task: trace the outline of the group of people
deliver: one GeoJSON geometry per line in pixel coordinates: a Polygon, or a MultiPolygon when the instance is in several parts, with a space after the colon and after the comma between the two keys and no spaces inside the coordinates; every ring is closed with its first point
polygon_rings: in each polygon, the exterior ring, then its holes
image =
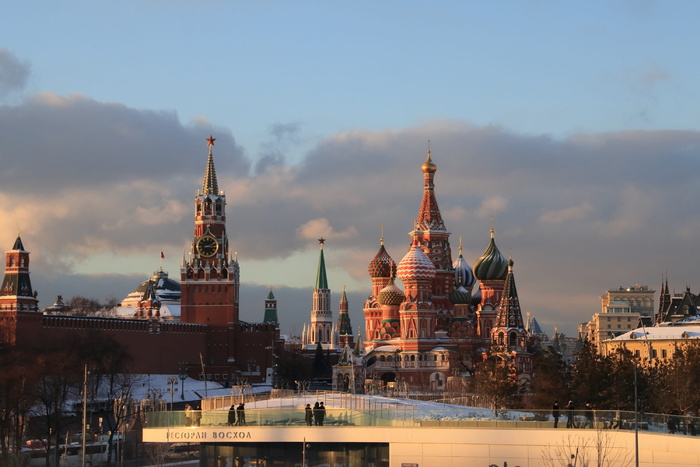
{"type": "Polygon", "coordinates": [[[323,422],[325,417],[326,411],[325,407],[323,402],[316,402],[313,408],[308,404],[306,404],[305,411],[305,419],[307,426],[311,426],[315,424],[317,426],[323,426],[323,422]]]}
{"type": "Polygon", "coordinates": [[[202,415],[201,408],[202,407],[198,405],[194,411],[189,404],[185,404],[185,410],[186,426],[200,426],[202,415]]]}
{"type": "MultiPolygon", "coordinates": [[[[583,413],[585,418],[585,420],[581,428],[593,428],[594,412],[592,405],[590,403],[586,403],[583,413]]],[[[570,400],[565,407],[566,410],[567,422],[566,428],[575,428],[574,416],[575,414],[575,407],[572,400],[570,400]]],[[[560,416],[560,409],[557,401],[555,401],[552,408],[552,414],[554,421],[554,428],[558,428],[558,423],[560,416]]]]}
{"type": "Polygon", "coordinates": [[[667,426],[669,434],[674,434],[678,431],[693,436],[697,436],[696,428],[692,418],[688,417],[685,421],[685,423],[682,423],[677,411],[672,411],[672,413],[668,416],[667,421],[667,426]]]}
{"type": "Polygon", "coordinates": [[[244,403],[241,402],[236,408],[236,404],[232,404],[228,412],[228,417],[227,422],[229,426],[242,426],[246,425],[245,410],[244,403]]]}

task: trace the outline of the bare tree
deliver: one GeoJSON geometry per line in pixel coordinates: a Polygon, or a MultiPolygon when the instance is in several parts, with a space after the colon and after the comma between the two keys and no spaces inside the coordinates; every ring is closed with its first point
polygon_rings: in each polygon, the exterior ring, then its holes
{"type": "Polygon", "coordinates": [[[78,399],[78,389],[81,378],[75,371],[74,356],[70,349],[45,351],[39,360],[40,375],[37,387],[37,404],[35,408],[38,419],[42,420],[41,428],[43,432],[42,438],[46,439],[46,467],[51,465],[51,453],[54,457],[53,465],[58,465],[59,457],[58,445],[63,438],[63,432],[65,427],[70,420],[65,418],[67,402],[71,399],[78,399]]]}
{"type": "Polygon", "coordinates": [[[111,405],[112,412],[103,418],[109,433],[108,444],[107,463],[111,464],[113,452],[114,437],[127,431],[127,427],[132,426],[134,421],[135,404],[132,396],[136,381],[129,371],[131,357],[121,345],[109,337],[98,333],[88,335],[79,345],[81,360],[86,362],[90,370],[88,394],[92,407],[102,407],[102,411],[111,405]]]}
{"type": "Polygon", "coordinates": [[[158,467],[162,467],[166,462],[168,453],[170,452],[174,444],[170,443],[148,443],[145,447],[145,451],[148,458],[152,461],[152,465],[158,467]]]}
{"type": "Polygon", "coordinates": [[[11,466],[21,464],[21,454],[22,442],[26,434],[30,410],[36,402],[35,384],[39,374],[29,360],[31,356],[23,352],[13,351],[0,355],[0,464],[11,466]]]}
{"type": "Polygon", "coordinates": [[[618,466],[623,467],[631,465],[634,459],[634,453],[628,449],[618,448],[613,443],[613,439],[608,430],[596,429],[592,436],[567,434],[558,444],[545,446],[542,451],[542,462],[544,466],[551,467],[571,466],[582,467],[599,467],[618,466]]]}

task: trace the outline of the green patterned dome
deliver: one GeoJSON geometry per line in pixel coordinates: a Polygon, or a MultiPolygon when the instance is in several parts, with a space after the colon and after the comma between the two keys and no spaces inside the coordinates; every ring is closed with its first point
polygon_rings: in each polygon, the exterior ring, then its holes
{"type": "Polygon", "coordinates": [[[471,296],[469,292],[461,285],[457,289],[453,290],[449,295],[449,299],[452,304],[457,305],[469,305],[471,302],[471,296]]]}
{"type": "Polygon", "coordinates": [[[508,261],[501,253],[495,243],[494,231],[492,228],[490,242],[488,247],[482,256],[475,262],[473,270],[476,277],[479,281],[490,280],[505,280],[508,270],[508,261]]]}

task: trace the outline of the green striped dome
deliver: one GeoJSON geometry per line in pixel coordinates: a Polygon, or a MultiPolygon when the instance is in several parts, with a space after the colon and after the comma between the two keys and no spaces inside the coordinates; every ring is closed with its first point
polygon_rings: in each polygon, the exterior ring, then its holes
{"type": "Polygon", "coordinates": [[[501,253],[495,243],[494,231],[492,228],[490,242],[488,247],[482,256],[475,262],[473,270],[475,275],[480,281],[489,280],[505,280],[508,270],[508,261],[501,253]]]}

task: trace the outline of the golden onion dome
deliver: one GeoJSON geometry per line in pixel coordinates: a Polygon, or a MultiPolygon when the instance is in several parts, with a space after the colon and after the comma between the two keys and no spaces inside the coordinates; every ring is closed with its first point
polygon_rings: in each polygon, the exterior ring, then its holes
{"type": "Polygon", "coordinates": [[[428,150],[428,153],[427,158],[425,162],[421,167],[422,172],[425,173],[435,173],[437,169],[437,167],[432,161],[430,155],[430,150],[428,150]]]}

